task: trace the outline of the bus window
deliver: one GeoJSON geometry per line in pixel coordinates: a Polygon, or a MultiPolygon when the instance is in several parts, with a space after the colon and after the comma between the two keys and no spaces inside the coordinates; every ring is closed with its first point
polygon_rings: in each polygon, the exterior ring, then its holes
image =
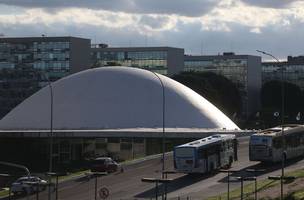
{"type": "Polygon", "coordinates": [[[221,150],[221,145],[220,144],[218,145],[214,145],[208,148],[207,151],[207,156],[211,155],[216,154],[221,150]]]}
{"type": "Polygon", "coordinates": [[[203,159],[201,158],[206,158],[207,157],[207,153],[205,149],[201,148],[203,149],[199,149],[198,152],[198,158],[203,159]]]}
{"type": "Polygon", "coordinates": [[[175,151],[175,156],[178,157],[194,157],[194,149],[192,148],[176,148],[175,151]]]}

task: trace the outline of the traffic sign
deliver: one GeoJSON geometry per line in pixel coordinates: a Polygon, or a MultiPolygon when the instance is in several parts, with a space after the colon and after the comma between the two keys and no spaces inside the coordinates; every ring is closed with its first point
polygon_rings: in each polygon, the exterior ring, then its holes
{"type": "Polygon", "coordinates": [[[106,199],[109,195],[109,190],[106,188],[104,187],[100,189],[98,193],[99,193],[99,197],[102,199],[106,199]]]}

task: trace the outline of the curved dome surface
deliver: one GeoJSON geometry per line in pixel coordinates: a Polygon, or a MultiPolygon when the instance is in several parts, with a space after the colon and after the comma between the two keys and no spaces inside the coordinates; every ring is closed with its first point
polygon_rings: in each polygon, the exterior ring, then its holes
{"type": "MultiPolygon", "coordinates": [[[[239,129],[233,122],[218,109],[204,98],[189,88],[167,77],[144,70],[135,68],[125,67],[105,67],[87,70],[69,76],[52,83],[53,93],[53,129],[112,129],[135,128],[159,128],[163,126],[163,92],[160,78],[164,86],[165,101],[165,127],[172,128],[225,128],[229,130],[235,129],[239,129]]],[[[16,130],[23,129],[49,129],[51,121],[51,98],[50,87],[46,86],[20,104],[8,114],[0,121],[0,129],[12,129],[16,130]]]]}

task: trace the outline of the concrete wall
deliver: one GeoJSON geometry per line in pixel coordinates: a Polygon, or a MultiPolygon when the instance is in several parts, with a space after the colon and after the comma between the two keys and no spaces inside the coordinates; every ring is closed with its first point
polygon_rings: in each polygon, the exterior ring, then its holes
{"type": "Polygon", "coordinates": [[[167,58],[168,72],[168,76],[171,76],[179,73],[183,71],[184,67],[184,49],[172,48],[171,47],[168,51],[167,58]]]}
{"type": "Polygon", "coordinates": [[[74,38],[73,37],[69,40],[71,41],[70,46],[70,61],[71,73],[74,73],[85,70],[90,68],[90,39],[74,38]]]}
{"type": "Polygon", "coordinates": [[[262,85],[262,80],[261,78],[262,74],[261,57],[255,56],[248,56],[248,64],[247,69],[248,73],[247,77],[248,89],[248,115],[256,113],[260,108],[261,103],[260,102],[260,93],[262,85]]]}

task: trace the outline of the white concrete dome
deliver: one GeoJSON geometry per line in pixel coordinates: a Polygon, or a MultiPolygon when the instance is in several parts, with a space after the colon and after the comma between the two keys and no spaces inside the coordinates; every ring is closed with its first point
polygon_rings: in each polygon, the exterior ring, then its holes
{"type": "MultiPolygon", "coordinates": [[[[165,90],[165,127],[172,128],[225,128],[229,130],[239,129],[232,121],[219,110],[204,98],[187,87],[167,77],[144,70],[127,67],[104,67],[83,71],[69,76],[52,83],[53,93],[53,129],[69,129],[73,130],[82,129],[113,129],[136,128],[159,128],[163,126],[163,92],[159,77],[163,83],[165,90]]],[[[8,114],[0,121],[0,129],[6,130],[43,129],[49,129],[51,118],[50,110],[51,104],[50,91],[50,87],[46,86],[20,104],[8,114]]]]}

